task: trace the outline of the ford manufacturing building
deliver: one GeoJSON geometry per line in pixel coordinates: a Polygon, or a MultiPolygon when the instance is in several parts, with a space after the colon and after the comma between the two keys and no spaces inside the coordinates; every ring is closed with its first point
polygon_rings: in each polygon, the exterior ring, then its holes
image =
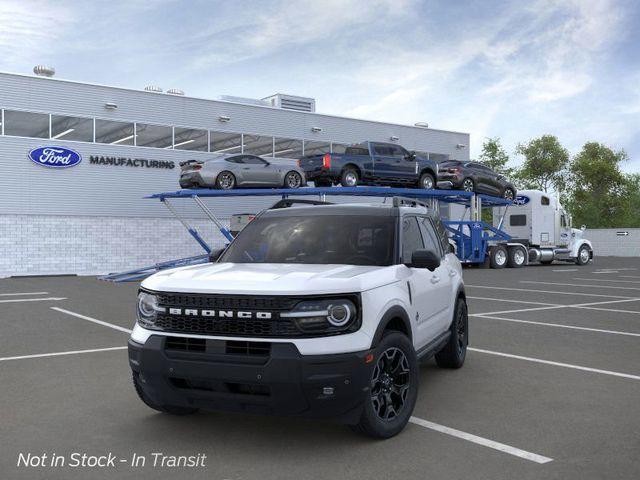
{"type": "MultiPolygon", "coordinates": [[[[438,160],[449,158],[469,159],[469,134],[339,117],[315,113],[315,102],[311,99],[279,94],[260,100],[225,97],[215,100],[188,97],[175,89],[163,94],[157,87],[137,90],[82,83],[45,77],[0,73],[0,105],[1,109],[0,170],[2,177],[0,224],[0,276],[63,274],[99,274],[136,268],[167,260],[202,254],[202,249],[159,201],[142,198],[149,194],[178,190],[179,162],[191,159],[207,159],[218,153],[248,153],[295,159],[306,154],[343,151],[346,145],[366,140],[394,142],[438,160]],[[29,152],[39,148],[41,155],[55,155],[55,148],[71,150],[77,154],[68,168],[48,168],[29,159],[29,152]]],[[[275,197],[239,197],[230,199],[207,199],[208,204],[221,219],[228,220],[233,213],[255,213],[276,201],[275,197]]],[[[193,206],[176,202],[176,206],[212,245],[222,246],[223,240],[216,228],[193,206]]]]}

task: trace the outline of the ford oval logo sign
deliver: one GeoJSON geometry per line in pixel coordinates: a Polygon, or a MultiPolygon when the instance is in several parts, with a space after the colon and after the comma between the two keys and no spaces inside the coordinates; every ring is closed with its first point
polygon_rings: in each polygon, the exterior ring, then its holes
{"type": "Polygon", "coordinates": [[[526,205],[528,202],[529,204],[530,199],[528,196],[522,195],[517,195],[515,200],[514,203],[516,205],[526,205]]]}
{"type": "Polygon", "coordinates": [[[82,161],[81,155],[75,151],[67,148],[61,147],[48,146],[44,147],[39,147],[31,150],[28,155],[29,159],[35,163],[42,166],[56,168],[67,168],[72,167],[78,164],[82,161]]]}

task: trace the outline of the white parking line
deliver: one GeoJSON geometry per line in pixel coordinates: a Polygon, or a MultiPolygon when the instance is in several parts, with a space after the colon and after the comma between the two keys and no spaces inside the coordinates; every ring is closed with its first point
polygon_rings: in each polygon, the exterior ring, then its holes
{"type": "Polygon", "coordinates": [[[570,272],[579,271],[579,269],[554,269],[553,272],[570,272]]]}
{"type": "Polygon", "coordinates": [[[466,348],[470,351],[509,358],[549,365],[589,372],[603,374],[611,376],[626,378],[634,380],[640,380],[640,376],[624,373],[612,371],[597,369],[583,366],[552,361],[531,357],[510,354],[506,353],[470,347],[466,348]]]}
{"type": "Polygon", "coordinates": [[[12,296],[31,295],[46,295],[50,293],[48,292],[27,292],[25,293],[4,293],[0,294],[0,296],[12,296]]]}
{"type": "Polygon", "coordinates": [[[621,275],[618,277],[623,278],[640,278],[640,276],[634,275],[621,275]]]}
{"type": "Polygon", "coordinates": [[[71,355],[89,353],[109,351],[120,350],[127,349],[127,346],[121,346],[117,347],[113,347],[93,349],[70,351],[49,353],[43,354],[37,354],[20,356],[6,357],[0,358],[0,361],[6,361],[27,359],[49,357],[71,355]]]}
{"type": "Polygon", "coordinates": [[[483,318],[508,322],[528,324],[552,327],[570,329],[586,331],[600,333],[620,335],[627,336],[640,337],[640,333],[627,332],[611,330],[583,327],[572,325],[566,325],[553,323],[524,320],[508,318],[503,318],[491,315],[477,314],[471,316],[478,318],[483,318]]]}
{"type": "MultiPolygon", "coordinates": [[[[518,291],[532,293],[543,293],[565,295],[585,296],[594,297],[605,297],[609,298],[630,299],[635,299],[635,297],[624,296],[616,295],[610,295],[590,293],[581,293],[569,292],[555,291],[539,290],[519,288],[478,285],[465,285],[466,288],[477,288],[492,289],[514,291],[518,291]]],[[[546,281],[541,283],[547,283],[546,281]]]]}
{"type": "Polygon", "coordinates": [[[584,284],[564,283],[550,282],[534,281],[526,280],[522,280],[518,283],[537,284],[550,285],[567,286],[571,286],[589,288],[614,288],[620,290],[633,290],[637,291],[640,290],[640,287],[623,287],[615,285],[592,285],[584,284]]]}
{"type": "Polygon", "coordinates": [[[22,299],[6,299],[0,300],[0,303],[15,303],[27,302],[50,301],[59,301],[68,299],[65,297],[46,297],[48,298],[44,298],[22,299]]]}
{"type": "Polygon", "coordinates": [[[462,431],[441,425],[436,423],[412,416],[409,421],[414,424],[455,437],[483,446],[540,464],[545,464],[554,460],[551,458],[533,453],[501,443],[481,437],[462,431]]]}
{"type": "Polygon", "coordinates": [[[640,297],[638,298],[630,298],[619,300],[612,300],[597,302],[574,304],[546,304],[549,306],[540,307],[519,309],[495,311],[491,312],[483,312],[471,314],[469,316],[478,316],[493,315],[509,313],[513,313],[537,311],[546,310],[566,308],[580,308],[614,312],[635,313],[639,313],[635,311],[622,310],[603,308],[593,307],[596,305],[605,305],[615,303],[623,303],[640,301],[640,297]]]}
{"type": "Polygon", "coordinates": [[[132,330],[116,325],[106,322],[90,317],[76,313],[71,311],[56,307],[49,307],[53,310],[73,316],[84,320],[114,329],[120,331],[131,334],[132,330]]]}
{"type": "Polygon", "coordinates": [[[482,297],[466,296],[467,299],[494,301],[511,303],[526,304],[538,305],[549,306],[556,306],[557,304],[548,303],[540,302],[525,301],[509,299],[498,298],[482,297]]]}
{"type": "Polygon", "coordinates": [[[610,279],[596,278],[598,279],[588,278],[574,277],[573,280],[581,280],[606,282],[621,283],[627,283],[636,284],[640,283],[640,281],[636,280],[637,281],[629,280],[616,280],[610,279]]]}

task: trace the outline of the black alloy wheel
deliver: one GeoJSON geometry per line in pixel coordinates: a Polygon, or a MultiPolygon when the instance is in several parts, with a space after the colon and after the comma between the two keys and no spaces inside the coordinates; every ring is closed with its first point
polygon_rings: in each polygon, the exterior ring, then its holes
{"type": "Polygon", "coordinates": [[[216,182],[218,189],[227,190],[232,189],[236,186],[236,181],[235,177],[231,172],[227,171],[222,171],[217,177],[216,182]]]}
{"type": "Polygon", "coordinates": [[[379,418],[386,421],[395,419],[403,410],[405,406],[410,386],[410,368],[408,359],[400,348],[392,347],[384,351],[380,356],[374,369],[371,384],[371,400],[374,411],[379,418]]]}
{"type": "Polygon", "coordinates": [[[503,193],[503,197],[504,199],[513,201],[515,196],[514,193],[513,189],[509,188],[506,188],[503,193]]]}

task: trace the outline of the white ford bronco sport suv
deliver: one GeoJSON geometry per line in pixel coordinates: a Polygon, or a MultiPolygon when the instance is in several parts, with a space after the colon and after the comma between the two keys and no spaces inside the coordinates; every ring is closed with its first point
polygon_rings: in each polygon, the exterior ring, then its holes
{"type": "Polygon", "coordinates": [[[460,368],[465,360],[468,337],[468,321],[461,265],[450,249],[446,231],[439,219],[416,201],[394,198],[392,204],[368,205],[335,205],[305,200],[283,200],[254,218],[224,251],[212,253],[212,263],[159,272],[143,281],[138,295],[137,321],[128,345],[135,390],[148,406],[164,413],[185,414],[207,409],[336,419],[365,434],[384,439],[399,433],[407,424],[416,403],[419,384],[419,361],[434,356],[439,367],[460,368]]]}

